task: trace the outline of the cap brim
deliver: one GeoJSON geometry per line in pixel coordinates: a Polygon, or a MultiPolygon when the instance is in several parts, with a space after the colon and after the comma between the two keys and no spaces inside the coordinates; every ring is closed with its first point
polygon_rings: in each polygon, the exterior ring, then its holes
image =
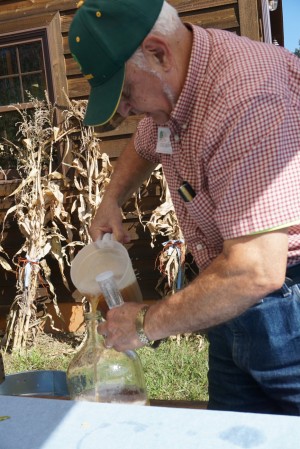
{"type": "Polygon", "coordinates": [[[98,86],[91,88],[85,117],[83,123],[88,126],[98,126],[103,125],[111,119],[117,110],[121,97],[125,75],[125,68],[124,66],[106,82],[98,86]]]}

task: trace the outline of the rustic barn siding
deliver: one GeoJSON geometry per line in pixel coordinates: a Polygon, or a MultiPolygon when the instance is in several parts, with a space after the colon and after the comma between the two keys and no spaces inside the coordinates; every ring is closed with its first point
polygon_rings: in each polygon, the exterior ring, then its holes
{"type": "MultiPolygon", "coordinates": [[[[76,1],[64,0],[40,0],[36,1],[28,0],[7,1],[0,1],[0,34],[7,34],[22,30],[43,27],[49,27],[50,50],[54,77],[58,88],[55,93],[58,103],[63,103],[62,88],[66,89],[71,99],[87,98],[89,91],[89,85],[80,72],[77,64],[71,56],[68,43],[68,31],[76,9],[76,1]]],[[[195,1],[181,0],[170,0],[171,4],[176,7],[183,20],[206,28],[211,27],[227,30],[256,39],[261,39],[259,16],[259,11],[256,0],[199,0],[195,1]]],[[[158,244],[155,249],[151,248],[149,235],[138,222],[137,218],[133,217],[124,222],[124,226],[131,231],[132,241],[128,248],[139,278],[145,299],[159,297],[154,288],[159,275],[154,269],[155,260],[161,248],[158,244]]],[[[108,154],[114,162],[135,130],[139,117],[130,117],[116,130],[112,132],[100,133],[102,151],[108,154]]],[[[10,303],[14,295],[14,276],[0,268],[1,279],[0,284],[0,303],[10,303]]],[[[17,223],[11,221],[7,243],[8,251],[11,256],[18,249],[21,238],[18,232],[17,223]]],[[[0,215],[2,219],[12,201],[3,199],[12,186],[2,181],[0,185],[0,215]]],[[[150,211],[158,205],[158,192],[155,186],[144,201],[143,209],[150,211]]],[[[73,299],[60,282],[56,282],[59,300],[68,301],[73,299]]],[[[57,279],[61,279],[59,274],[54,268],[54,275],[57,279]]]]}

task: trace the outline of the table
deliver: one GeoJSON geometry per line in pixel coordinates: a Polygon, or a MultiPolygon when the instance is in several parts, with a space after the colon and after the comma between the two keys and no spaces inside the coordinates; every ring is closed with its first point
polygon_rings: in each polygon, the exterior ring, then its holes
{"type": "Polygon", "coordinates": [[[300,444],[300,418],[296,417],[187,409],[96,403],[8,396],[0,396],[0,416],[8,416],[8,419],[0,420],[0,449],[151,449],[298,449],[300,444]]]}

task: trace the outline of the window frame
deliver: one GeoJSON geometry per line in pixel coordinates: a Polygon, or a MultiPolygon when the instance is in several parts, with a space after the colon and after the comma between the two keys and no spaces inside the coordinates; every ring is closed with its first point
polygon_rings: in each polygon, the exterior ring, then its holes
{"type": "MultiPolygon", "coordinates": [[[[47,33],[46,29],[39,29],[37,30],[31,30],[3,36],[0,35],[0,47],[10,46],[11,47],[16,47],[20,45],[41,40],[42,46],[44,66],[44,71],[46,82],[46,89],[48,93],[50,101],[53,102],[54,100],[54,93],[53,86],[51,65],[47,33]]],[[[0,113],[4,113],[13,110],[16,105],[21,109],[30,108],[31,104],[30,102],[24,102],[20,103],[12,103],[8,105],[0,105],[0,113]]],[[[22,90],[23,94],[24,92],[23,88],[22,90]]]]}
{"type": "MultiPolygon", "coordinates": [[[[1,46],[3,42],[10,43],[15,36],[33,36],[42,35],[45,53],[44,58],[49,58],[45,60],[46,66],[46,73],[48,92],[50,100],[60,105],[65,105],[66,103],[64,92],[68,93],[67,79],[64,54],[60,16],[59,12],[52,12],[26,17],[26,21],[22,16],[15,19],[5,20],[0,22],[0,38],[1,46]],[[50,68],[48,73],[47,66],[50,68]]],[[[0,112],[7,112],[13,109],[13,106],[1,106],[0,112]]],[[[22,103],[21,106],[26,107],[30,107],[30,103],[22,103]]],[[[58,121],[60,113],[58,111],[58,121]]]]}
{"type": "MultiPolygon", "coordinates": [[[[9,12],[8,16],[0,21],[0,38],[4,41],[8,42],[13,36],[28,33],[32,35],[36,32],[44,35],[47,42],[48,56],[50,61],[49,66],[50,71],[49,76],[49,82],[52,93],[48,90],[50,101],[59,106],[55,112],[55,119],[56,123],[60,123],[64,119],[62,114],[67,102],[65,92],[68,96],[68,89],[65,58],[66,49],[64,47],[62,27],[60,12],[59,6],[56,11],[39,11],[34,14],[20,17],[12,17],[13,13],[9,12]]],[[[15,111],[15,105],[2,107],[1,113],[15,111]]],[[[16,106],[21,109],[26,107],[30,109],[31,103],[23,103],[16,106]]],[[[18,179],[17,173],[11,177],[11,179],[18,179]]],[[[60,161],[63,157],[63,153],[59,155],[60,161]]],[[[56,6],[53,3],[53,8],[56,6]]]]}

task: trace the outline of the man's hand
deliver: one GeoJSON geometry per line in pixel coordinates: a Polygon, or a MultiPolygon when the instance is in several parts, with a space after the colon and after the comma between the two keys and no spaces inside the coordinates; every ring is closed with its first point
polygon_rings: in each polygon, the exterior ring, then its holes
{"type": "Polygon", "coordinates": [[[93,240],[102,239],[104,233],[113,233],[116,240],[122,243],[128,243],[130,240],[130,236],[124,230],[122,223],[122,217],[121,210],[117,203],[113,200],[110,200],[109,197],[104,197],[104,198],[100,205],[92,222],[90,227],[89,232],[93,240]]]}
{"type": "Polygon", "coordinates": [[[122,306],[113,308],[107,312],[106,321],[98,325],[98,333],[105,336],[105,344],[107,348],[113,348],[118,351],[125,351],[131,349],[136,349],[142,347],[143,345],[140,341],[137,335],[135,323],[137,314],[145,305],[144,303],[136,303],[131,302],[125,303],[122,306]]]}

